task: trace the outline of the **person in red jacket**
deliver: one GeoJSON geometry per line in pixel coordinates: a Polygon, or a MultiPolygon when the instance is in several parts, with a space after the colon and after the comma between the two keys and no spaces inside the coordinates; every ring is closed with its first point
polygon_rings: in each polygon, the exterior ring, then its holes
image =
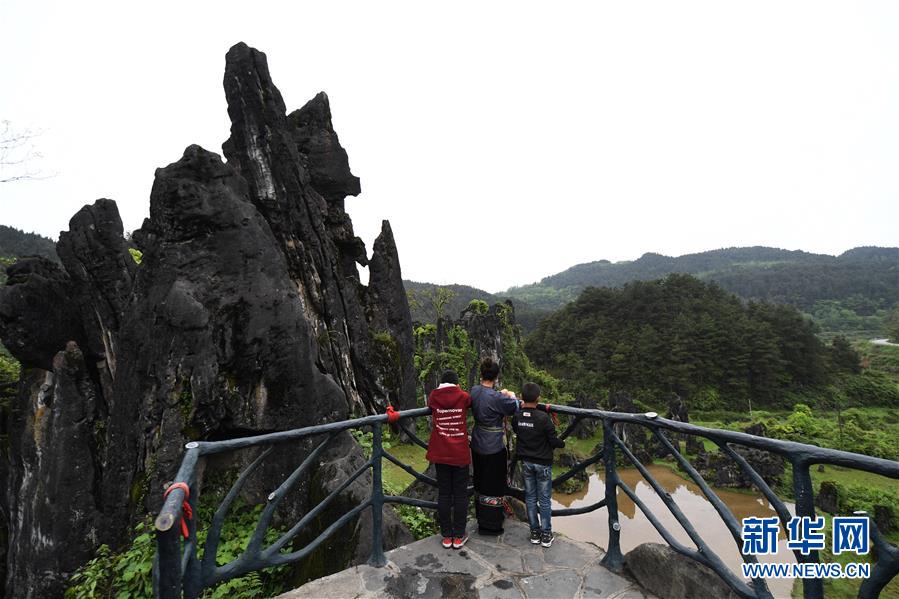
{"type": "Polygon", "coordinates": [[[440,384],[428,397],[428,405],[431,409],[432,428],[426,458],[435,465],[438,485],[438,517],[441,530],[443,548],[460,549],[468,539],[465,531],[468,508],[468,484],[471,459],[467,430],[467,414],[471,404],[471,396],[458,386],[458,376],[453,370],[445,370],[441,377],[440,384]]]}

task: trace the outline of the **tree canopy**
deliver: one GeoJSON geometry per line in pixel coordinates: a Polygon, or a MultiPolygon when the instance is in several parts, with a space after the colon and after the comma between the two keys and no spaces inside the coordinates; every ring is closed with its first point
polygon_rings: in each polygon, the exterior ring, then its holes
{"type": "Polygon", "coordinates": [[[714,283],[707,283],[689,275],[674,274],[660,280],[631,282],[619,289],[588,288],[573,302],[541,322],[526,341],[525,349],[536,365],[567,381],[572,391],[596,394],[599,389],[625,390],[639,397],[673,392],[692,399],[695,405],[743,407],[750,401],[757,405],[778,405],[791,393],[825,386],[834,372],[858,372],[859,356],[842,337],[829,346],[818,338],[814,324],[793,307],[762,302],[743,302],[714,283]]]}

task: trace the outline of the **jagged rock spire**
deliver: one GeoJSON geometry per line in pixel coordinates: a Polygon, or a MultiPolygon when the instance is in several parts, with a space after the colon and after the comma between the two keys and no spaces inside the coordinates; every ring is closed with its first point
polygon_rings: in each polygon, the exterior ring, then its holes
{"type": "MultiPolygon", "coordinates": [[[[33,257],[10,267],[8,284],[0,289],[0,337],[25,367],[10,424],[10,460],[0,464],[0,480],[7,482],[1,511],[10,517],[9,583],[39,596],[60,596],[72,569],[85,562],[100,543],[119,545],[129,536],[133,522],[159,506],[161,485],[173,477],[185,442],[296,428],[381,409],[388,398],[401,408],[415,401],[408,387],[411,364],[411,322],[392,234],[386,222],[375,246],[371,289],[361,285],[356,264],[368,264],[364,243],[355,235],[342,201],[360,190],[332,126],[327,97],[322,93],[289,117],[270,76],[264,53],[239,43],[227,53],[224,85],[232,123],[230,139],[223,146],[228,162],[198,146],[187,147],[181,159],[157,171],[150,199],[150,216],[132,238],[144,255],[139,267],[130,256],[115,202],[102,199],[76,213],[56,247],[63,266],[33,257]],[[402,373],[393,383],[376,363],[375,333],[394,336],[402,373]]],[[[309,496],[325,496],[366,460],[349,434],[341,434],[297,495],[281,507],[287,520],[308,510],[309,496]]],[[[368,515],[347,529],[357,543],[334,542],[308,563],[304,576],[320,576],[369,556],[364,535],[368,515]]],[[[307,448],[302,444],[276,450],[246,488],[247,501],[260,501],[291,472],[307,448]]],[[[328,509],[341,513],[368,497],[371,481],[362,475],[328,509]]],[[[386,538],[399,544],[411,538],[388,508],[386,538]]],[[[206,468],[238,468],[252,456],[239,455],[206,468]]]]}

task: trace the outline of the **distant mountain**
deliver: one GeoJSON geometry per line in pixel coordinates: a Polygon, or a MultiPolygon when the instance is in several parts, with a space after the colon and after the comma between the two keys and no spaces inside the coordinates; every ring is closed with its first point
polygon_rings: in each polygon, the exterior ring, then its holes
{"type": "Polygon", "coordinates": [[[34,233],[28,233],[12,227],[0,225],[0,256],[11,257],[16,257],[28,255],[41,255],[56,261],[58,260],[56,253],[56,244],[53,240],[34,233]]]}
{"type": "MultiPolygon", "coordinates": [[[[464,285],[447,285],[456,293],[446,310],[448,314],[455,315],[465,307],[471,299],[481,299],[491,303],[509,298],[514,302],[519,322],[528,333],[542,318],[577,298],[586,287],[620,287],[632,281],[660,279],[674,273],[689,274],[706,281],[714,281],[724,289],[747,299],[792,305],[808,313],[813,313],[823,327],[844,332],[856,328],[866,334],[879,329],[881,316],[874,316],[899,304],[899,248],[861,247],[851,249],[838,256],[758,246],[720,249],[674,257],[648,252],[635,261],[612,262],[603,260],[576,265],[564,271],[544,278],[538,283],[511,288],[504,292],[495,294],[464,285]],[[855,315],[839,312],[846,307],[855,315]],[[833,323],[837,320],[843,322],[838,327],[833,323]]],[[[439,285],[406,281],[407,290],[434,290],[439,285]]],[[[423,307],[413,311],[413,317],[423,322],[432,320],[423,307]]]]}
{"type": "Polygon", "coordinates": [[[546,277],[538,283],[511,288],[503,294],[527,302],[537,309],[555,310],[574,299],[587,287],[619,287],[631,281],[659,279],[674,273],[691,274],[705,280],[715,281],[725,289],[747,299],[760,299],[793,305],[808,311],[818,300],[842,300],[855,296],[861,296],[875,301],[880,307],[887,308],[899,302],[899,248],[865,247],[854,248],[838,256],[834,256],[764,247],[746,247],[721,249],[675,257],[649,253],[634,261],[612,263],[606,260],[577,265],[557,274],[546,277]]]}

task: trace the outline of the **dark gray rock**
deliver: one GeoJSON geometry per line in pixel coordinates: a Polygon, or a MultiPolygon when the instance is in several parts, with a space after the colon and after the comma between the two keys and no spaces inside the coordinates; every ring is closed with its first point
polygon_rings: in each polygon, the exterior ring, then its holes
{"type": "MultiPolygon", "coordinates": [[[[321,94],[288,119],[281,94],[271,80],[265,54],[240,43],[228,50],[224,85],[232,124],[230,137],[222,146],[227,159],[248,182],[250,199],[268,223],[286,260],[288,272],[298,289],[306,317],[319,348],[318,359],[323,370],[333,376],[346,395],[350,413],[382,411],[391,390],[379,386],[386,378],[370,371],[378,356],[366,316],[383,315],[394,324],[407,318],[408,304],[399,273],[399,264],[388,225],[377,253],[377,293],[368,295],[360,283],[356,263],[367,264],[364,244],[354,235],[351,222],[342,205],[345,195],[358,193],[358,180],[351,175],[345,154],[332,127],[327,97],[321,94]]],[[[404,406],[413,400],[405,387],[408,368],[403,364],[400,389],[404,406]]],[[[397,339],[400,353],[411,347],[411,341],[397,339]]]]}
{"type": "MultiPolygon", "coordinates": [[[[586,469],[578,472],[562,484],[558,491],[564,493],[574,493],[584,488],[587,484],[589,480],[589,475],[586,469]]],[[[567,471],[574,467],[578,462],[578,457],[572,450],[561,450],[556,453],[556,462],[560,467],[561,472],[567,471]]]]}
{"type": "Polygon", "coordinates": [[[101,199],[78,211],[69,222],[69,230],[60,233],[57,252],[71,279],[70,302],[75,304],[79,317],[85,329],[85,345],[83,349],[92,360],[105,360],[113,379],[116,365],[115,351],[118,346],[118,334],[128,306],[137,265],[129,252],[123,233],[123,226],[115,201],[101,199]]]}
{"type": "Polygon", "coordinates": [[[873,519],[880,532],[884,534],[889,534],[896,528],[897,524],[895,514],[896,510],[896,506],[878,505],[873,505],[873,519]]]}
{"type": "Polygon", "coordinates": [[[85,340],[84,329],[80,322],[75,307],[69,300],[70,277],[57,263],[42,257],[26,257],[6,268],[7,281],[0,294],[0,338],[7,349],[24,367],[51,370],[53,357],[65,347],[67,340],[85,340]]]}
{"type": "Polygon", "coordinates": [[[390,224],[384,220],[380,234],[373,244],[373,254],[369,264],[368,307],[368,321],[374,340],[370,371],[377,374],[376,386],[386,391],[387,397],[394,406],[401,409],[416,408],[417,376],[412,357],[414,348],[411,314],[402,278],[398,253],[390,224]]]}
{"type": "MultiPolygon", "coordinates": [[[[403,492],[402,495],[408,497],[428,501],[437,501],[437,488],[415,479],[403,492]]],[[[429,477],[436,479],[436,468],[434,463],[430,463],[423,474],[429,477]]]]}
{"type": "Polygon", "coordinates": [[[50,371],[28,369],[21,380],[15,409],[10,414],[9,465],[4,513],[10,514],[9,563],[7,590],[15,597],[58,597],[70,574],[83,563],[84,553],[79,547],[93,547],[111,539],[105,532],[106,524],[97,512],[91,490],[101,484],[94,425],[99,391],[91,378],[82,353],[75,342],[70,342],[65,350],[56,354],[50,371]]]}
{"type": "Polygon", "coordinates": [[[815,496],[815,505],[821,510],[830,514],[839,514],[839,498],[838,487],[834,482],[828,481],[821,481],[818,492],[815,496]]]}
{"type": "MultiPolygon", "coordinates": [[[[370,344],[363,310],[359,297],[358,273],[347,278],[346,263],[329,229],[329,220],[335,220],[325,199],[315,190],[298,149],[298,133],[288,120],[283,99],[271,79],[265,54],[240,43],[231,48],[227,54],[224,84],[232,125],[230,138],[222,145],[227,160],[248,183],[248,196],[269,226],[286,261],[288,274],[298,289],[302,308],[320,350],[318,356],[323,371],[330,373],[346,395],[348,411],[366,411],[375,409],[374,397],[365,398],[357,385],[354,366],[364,360],[370,344]]],[[[337,237],[343,240],[351,239],[345,221],[339,223],[337,237]]]]}
{"type": "MultiPolygon", "coordinates": [[[[583,418],[575,428],[572,434],[581,439],[585,439],[593,437],[596,433],[597,428],[601,426],[598,420],[591,418],[583,418]]],[[[573,406],[585,409],[600,409],[596,399],[583,394],[578,394],[573,402],[573,406]]]]}
{"type": "MultiPolygon", "coordinates": [[[[645,465],[652,464],[654,460],[659,454],[657,443],[648,428],[638,425],[617,423],[613,425],[613,430],[633,455],[637,461],[645,465]]],[[[622,391],[610,392],[609,400],[611,411],[626,413],[638,413],[639,411],[631,396],[627,393],[622,391]]],[[[633,463],[621,452],[616,450],[618,464],[625,467],[631,467],[633,463]]]]}
{"type": "MultiPolygon", "coordinates": [[[[502,370],[504,354],[502,335],[503,328],[508,324],[514,329],[515,319],[514,305],[509,301],[492,305],[484,315],[469,307],[465,309],[455,323],[465,329],[476,358],[466,374],[469,388],[480,381],[479,366],[481,360],[488,357],[499,363],[502,370]]],[[[502,379],[503,374],[501,369],[501,385],[513,388],[520,388],[525,381],[515,381],[502,379]]],[[[459,373],[461,378],[464,373],[459,373]]]]}
{"type": "MultiPolygon", "coordinates": [[[[410,318],[395,245],[387,222],[374,246],[372,288],[361,285],[356,265],[369,262],[342,204],[345,195],[360,192],[332,126],[327,98],[322,94],[288,118],[262,53],[238,43],[226,56],[225,90],[232,122],[231,137],[224,146],[229,162],[197,146],[189,146],[180,160],[157,171],[150,202],[150,216],[132,238],[144,254],[139,267],[130,256],[115,203],[102,199],[76,213],[57,245],[62,267],[42,258],[28,258],[10,267],[8,283],[0,291],[0,339],[25,366],[10,424],[10,463],[0,464],[0,480],[6,482],[2,510],[9,518],[10,547],[8,581],[39,596],[60,596],[64,580],[104,542],[116,548],[129,538],[134,521],[159,508],[162,484],[174,477],[186,440],[227,438],[307,426],[380,410],[389,398],[402,408],[415,400],[409,377],[411,358],[410,318]],[[396,341],[397,372],[393,381],[375,363],[375,332],[387,331],[396,341]]],[[[317,466],[279,508],[280,523],[291,523],[365,462],[359,447],[348,434],[338,435],[317,466]]],[[[368,558],[372,524],[368,512],[304,562],[297,577],[327,574],[368,558]]],[[[244,500],[257,503],[286,478],[312,447],[309,442],[278,448],[246,486],[244,500]]],[[[201,463],[198,479],[203,494],[219,491],[216,480],[236,472],[256,455],[249,451],[201,463]]],[[[369,496],[371,482],[367,473],[350,486],[307,531],[314,537],[334,519],[369,496]]],[[[412,539],[388,507],[385,514],[387,548],[412,539]]]]}
{"type": "MultiPolygon", "coordinates": [[[[692,462],[695,468],[705,480],[714,486],[736,488],[749,488],[754,486],[752,482],[743,472],[739,465],[727,456],[717,452],[710,452],[700,451],[692,462]]],[[[739,446],[734,446],[734,451],[742,456],[750,465],[770,486],[778,485],[785,470],[785,464],[784,459],[777,455],[766,451],[739,446]]]]}
{"type": "Polygon", "coordinates": [[[288,115],[294,139],[303,164],[309,174],[310,183],[326,201],[342,204],[346,196],[356,196],[361,192],[360,179],[351,174],[347,153],[340,144],[338,137],[332,126],[329,101],[325,92],[321,92],[304,106],[288,115]]]}
{"type": "Polygon", "coordinates": [[[760,422],[752,424],[744,429],[744,432],[756,436],[766,436],[766,428],[764,424],[760,422]]]}
{"type": "Polygon", "coordinates": [[[719,578],[715,572],[703,565],[674,551],[669,546],[651,543],[646,543],[636,547],[625,556],[626,568],[636,581],[649,592],[667,599],[735,599],[739,596],[719,578]]]}

